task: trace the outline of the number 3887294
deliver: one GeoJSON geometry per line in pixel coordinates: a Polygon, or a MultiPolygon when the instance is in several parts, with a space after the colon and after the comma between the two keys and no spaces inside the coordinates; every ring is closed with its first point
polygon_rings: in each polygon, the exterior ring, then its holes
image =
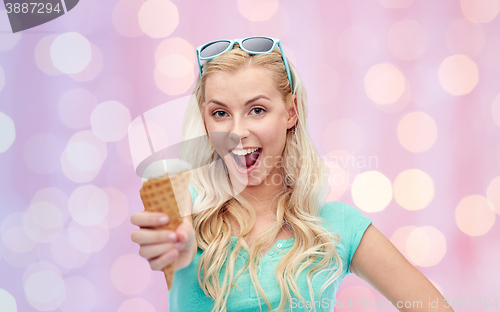
{"type": "Polygon", "coordinates": [[[60,13],[61,9],[60,7],[60,3],[57,3],[54,7],[50,2],[46,3],[16,3],[18,2],[11,3],[7,2],[6,5],[7,13],[13,13],[17,14],[19,13],[42,14],[49,14],[53,12],[60,13]]]}

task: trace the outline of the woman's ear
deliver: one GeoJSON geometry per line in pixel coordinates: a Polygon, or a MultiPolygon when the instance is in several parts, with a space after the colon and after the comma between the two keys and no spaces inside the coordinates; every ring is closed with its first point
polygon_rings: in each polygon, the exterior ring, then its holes
{"type": "Polygon", "coordinates": [[[297,96],[294,94],[291,99],[292,103],[292,106],[288,111],[287,129],[289,129],[293,127],[296,123],[298,119],[297,112],[297,96]]]}

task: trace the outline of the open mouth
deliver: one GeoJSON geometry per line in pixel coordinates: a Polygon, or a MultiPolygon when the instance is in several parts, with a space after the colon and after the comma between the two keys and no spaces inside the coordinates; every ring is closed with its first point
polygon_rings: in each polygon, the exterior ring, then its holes
{"type": "Polygon", "coordinates": [[[252,167],[257,161],[262,151],[262,148],[257,148],[256,150],[246,155],[237,155],[231,151],[231,154],[235,160],[236,164],[243,170],[247,170],[247,169],[252,167]]]}

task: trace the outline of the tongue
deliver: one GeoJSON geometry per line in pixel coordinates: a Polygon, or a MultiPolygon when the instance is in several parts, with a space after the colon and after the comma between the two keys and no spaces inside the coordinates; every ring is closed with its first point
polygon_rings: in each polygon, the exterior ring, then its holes
{"type": "Polygon", "coordinates": [[[260,149],[257,150],[247,155],[237,155],[238,159],[239,160],[241,164],[246,165],[247,168],[251,167],[256,161],[260,153],[260,149]]]}

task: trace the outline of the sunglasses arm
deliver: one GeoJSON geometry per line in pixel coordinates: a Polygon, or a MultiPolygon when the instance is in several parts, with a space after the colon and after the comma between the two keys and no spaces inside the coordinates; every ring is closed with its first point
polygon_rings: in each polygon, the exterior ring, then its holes
{"type": "Polygon", "coordinates": [[[290,85],[292,91],[292,95],[294,93],[293,90],[292,79],[290,71],[288,64],[287,59],[285,55],[282,47],[280,41],[277,42],[277,43],[281,53],[282,57],[286,70],[287,75],[289,79],[290,85]]]}
{"type": "Polygon", "coordinates": [[[198,49],[197,48],[196,54],[197,52],[197,59],[199,67],[199,69],[200,79],[202,76],[202,66],[200,61],[200,57],[199,53],[200,53],[198,49]]]}

